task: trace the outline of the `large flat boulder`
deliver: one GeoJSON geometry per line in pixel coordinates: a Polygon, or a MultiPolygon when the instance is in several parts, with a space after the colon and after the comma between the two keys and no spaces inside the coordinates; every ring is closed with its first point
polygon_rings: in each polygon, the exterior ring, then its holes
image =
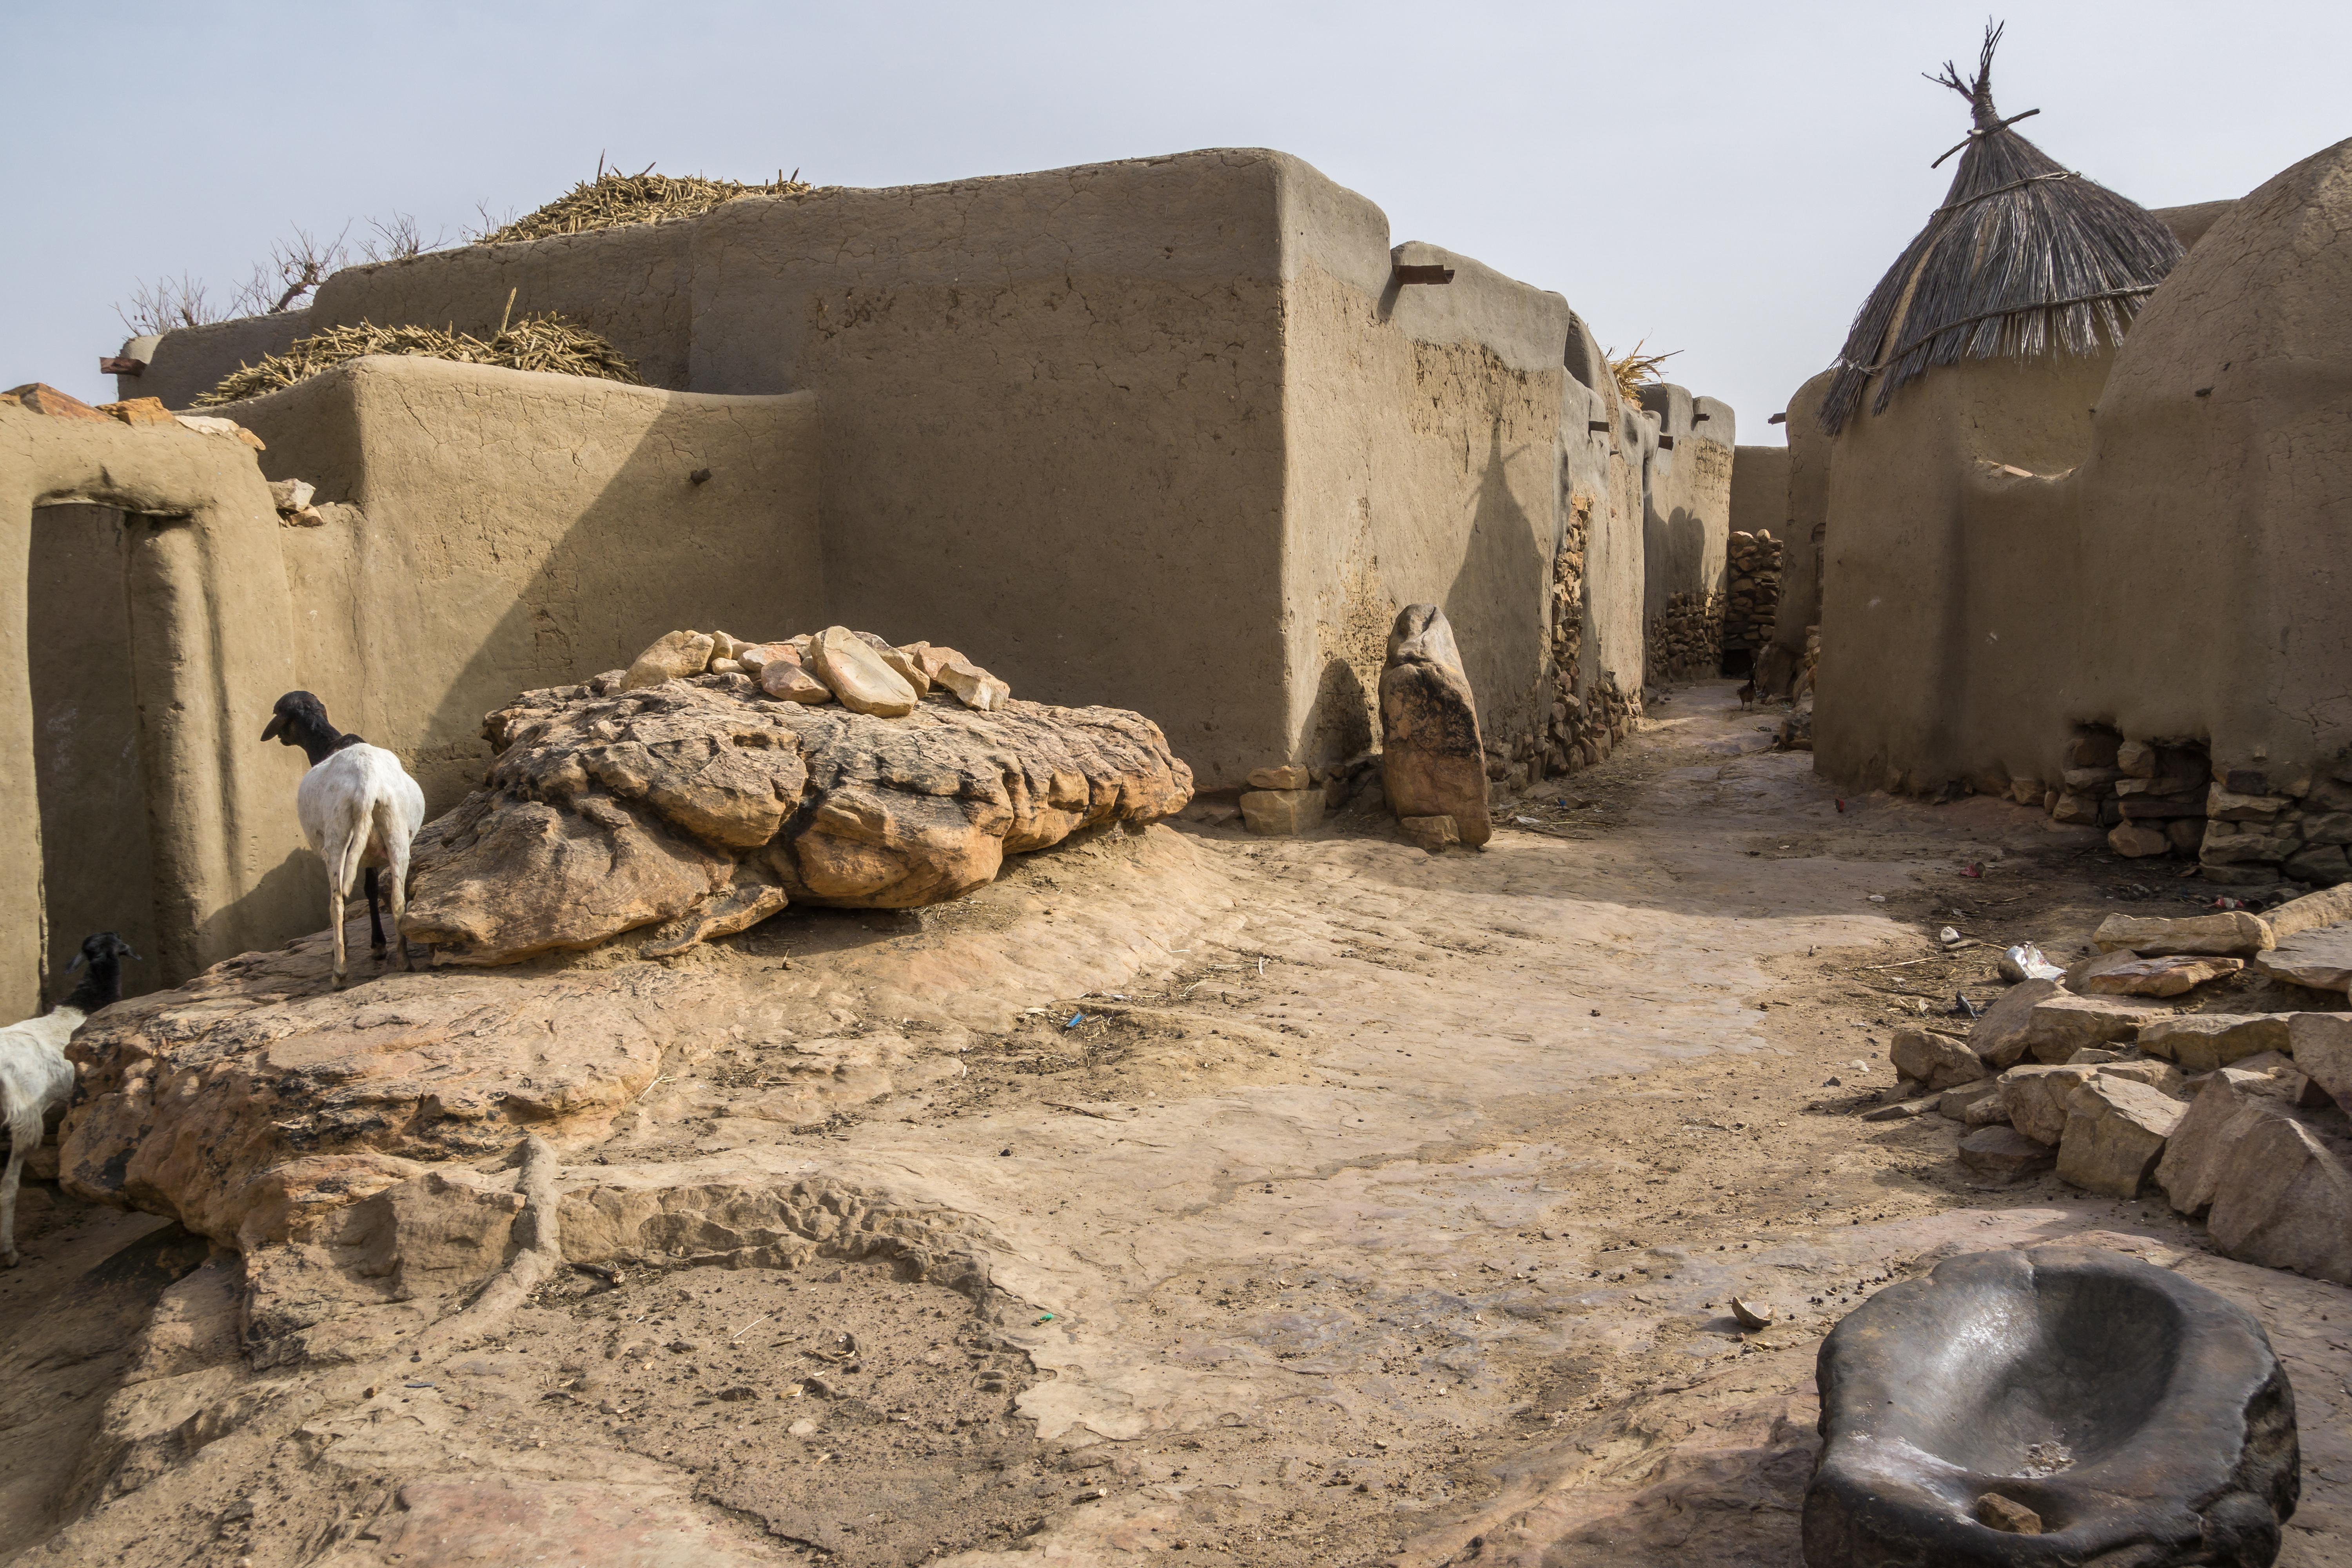
{"type": "Polygon", "coordinates": [[[2057,981],[2031,978],[2011,986],[1993,1002],[1970,1027],[1968,1045],[1995,1072],[2013,1066],[2025,1055],[2032,1042],[2032,1011],[2041,1003],[2062,993],[2057,981]]]}
{"type": "Polygon", "coordinates": [[[2028,1054],[2043,1063],[2065,1063],[2083,1048],[2133,1042],[2145,1024],[2173,1016],[2177,1009],[2159,999],[2125,995],[2079,995],[2061,991],[2034,1005],[2026,1030],[2028,1054]]]}
{"type": "Polygon", "coordinates": [[[2342,992],[2352,991],[2352,921],[2302,930],[2282,939],[2275,948],[2256,955],[2252,967],[2266,974],[2315,989],[2342,992]]]}
{"type": "Polygon", "coordinates": [[[2263,1114],[2292,1111],[2294,1087],[2268,1072],[2224,1067],[2206,1078],[2187,1111],[2171,1134],[2154,1176],[2177,1212],[2200,1216],[2212,1205],[2236,1144],[2263,1114]]]}
{"type": "Polygon", "coordinates": [[[2012,1126],[2022,1134],[2046,1145],[2058,1145],[2064,1132],[2071,1094],[2097,1075],[2095,1065],[2018,1066],[2004,1072],[1998,1081],[2000,1102],[2012,1126]]]}
{"type": "Polygon", "coordinates": [[[2101,1072],[2072,1092],[2055,1167],[2061,1178],[2088,1190],[2124,1199],[2135,1198],[2155,1169],[2187,1108],[2152,1086],[2101,1072]]]}
{"type": "Polygon", "coordinates": [[[2146,958],[2163,955],[2230,955],[2247,957],[2275,945],[2272,929],[2259,917],[2240,910],[2210,915],[2179,919],[2143,919],[2119,914],[2108,916],[2094,932],[2094,943],[2103,952],[2129,951],[2146,958]]]}
{"type": "Polygon", "coordinates": [[[2352,1115],[2352,1014],[2301,1013],[2290,1016],[2285,1048],[2291,1055],[2296,1068],[2348,1113],[2352,1115]]]}
{"type": "MultiPolygon", "coordinates": [[[[556,950],[587,948],[627,931],[665,922],[663,952],[742,929],[793,902],[861,908],[908,908],[950,900],[994,879],[1005,855],[1044,847],[1089,826],[1116,821],[1139,826],[1180,811],[1191,796],[1192,774],[1151,721],[1120,710],[1057,708],[1010,700],[992,712],[934,696],[897,715],[776,699],[744,675],[698,677],[602,696],[583,686],[528,692],[485,721],[485,736],[499,750],[482,787],[418,836],[405,932],[449,963],[500,965],[556,950]]],[[[845,660],[863,658],[908,693],[912,688],[864,647],[835,639],[845,660]]]]}
{"type": "Polygon", "coordinates": [[[2145,1024],[2140,1029],[2137,1043],[2145,1053],[2174,1061],[2184,1073],[2204,1073],[2262,1052],[2288,1050],[2290,1020],[2297,1015],[2215,1014],[2189,1014],[2145,1024]]]}
{"type": "Polygon", "coordinates": [[[1379,689],[1382,731],[1382,781],[1388,804],[1398,818],[1451,816],[1460,842],[1475,847],[1492,837],[1486,762],[1474,696],[1449,625],[1444,614],[1434,606],[1416,604],[1401,611],[1391,631],[1379,689]]]}
{"type": "Polygon", "coordinates": [[[1915,1026],[1897,1027],[1890,1047],[1890,1058],[1898,1074],[1922,1083],[1930,1090],[1951,1089],[1989,1077],[1986,1067],[1969,1045],[1959,1039],[1915,1026]]]}

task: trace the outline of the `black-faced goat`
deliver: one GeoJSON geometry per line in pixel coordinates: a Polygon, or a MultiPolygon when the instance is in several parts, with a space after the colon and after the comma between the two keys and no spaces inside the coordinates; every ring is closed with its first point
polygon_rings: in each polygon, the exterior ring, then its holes
{"type": "Polygon", "coordinates": [[[379,868],[391,871],[383,899],[389,905],[401,967],[415,967],[398,924],[404,913],[411,841],[425,822],[423,792],[392,752],[335,730],[318,697],[299,689],[281,696],[262,738],[301,748],[311,764],[298,788],[298,813],[308,845],[320,856],[327,870],[333,944],[332,980],[337,990],[346,984],[347,962],[343,907],[364,868],[373,950],[380,953],[386,942],[379,910],[379,868]]]}
{"type": "Polygon", "coordinates": [[[76,1072],[63,1052],[75,1029],[91,1014],[121,999],[120,960],[139,957],[114,931],[89,935],[68,970],[88,969],[68,996],[46,1014],[0,1031],[0,1113],[4,1113],[11,1145],[4,1174],[0,1173],[0,1266],[14,1267],[19,1259],[15,1242],[16,1205],[22,1165],[45,1139],[47,1113],[68,1102],[76,1083],[76,1072]]]}

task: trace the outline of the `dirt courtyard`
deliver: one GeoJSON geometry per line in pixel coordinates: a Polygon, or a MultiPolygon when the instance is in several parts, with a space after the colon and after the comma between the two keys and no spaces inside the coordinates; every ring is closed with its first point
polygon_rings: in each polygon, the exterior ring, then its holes
{"type": "MultiPolygon", "coordinates": [[[[0,1562],[398,1566],[471,1563],[1088,1564],[1173,1552],[1207,1563],[1792,1564],[1815,1443],[1811,1368],[1820,1337],[1859,1301],[1954,1253],[2074,1238],[2135,1252],[2221,1289],[2263,1319],[2294,1382],[2305,1480],[2282,1563],[2352,1563],[2352,1290],[2223,1260],[2162,1202],[2093,1199],[2049,1177],[1993,1188],[1957,1164],[1957,1121],[1860,1120],[1895,1087],[1885,1048],[1896,1021],[1996,995],[2000,949],[2026,939],[2069,963],[2107,913],[2182,914],[2210,891],[2007,803],[1840,798],[1720,681],[1680,689],[1607,763],[1504,806],[1487,848],[1428,856],[1361,810],[1294,840],[1181,822],[1026,856],[982,893],[917,915],[793,911],[667,967],[618,957],[572,963],[562,973],[784,986],[831,1056],[813,1076],[811,1031],[720,1030],[676,1058],[604,1139],[562,1148],[567,1221],[597,1193],[777,1191],[899,1240],[780,1256],[715,1197],[671,1198],[660,1237],[565,1271],[484,1342],[439,1352],[395,1322],[349,1352],[247,1367],[254,1307],[236,1260],[155,1219],[88,1207],[27,1183],[21,1268],[0,1278],[0,1562]],[[1744,1334],[1728,1312],[1734,1294],[1774,1304],[1773,1327],[1744,1334]],[[1946,952],[1947,924],[1980,945],[1946,952]]],[[[395,997],[434,975],[368,981],[395,997]]],[[[318,966],[317,942],[273,963],[318,966]]]]}

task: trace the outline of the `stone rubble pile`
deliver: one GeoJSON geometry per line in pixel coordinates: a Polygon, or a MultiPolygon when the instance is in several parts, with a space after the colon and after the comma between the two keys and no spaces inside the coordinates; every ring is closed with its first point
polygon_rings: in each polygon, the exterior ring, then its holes
{"type": "Polygon", "coordinates": [[[1489,758],[1488,777],[1509,785],[1525,784],[1542,777],[1563,776],[1596,764],[1627,736],[1641,711],[1638,699],[1621,691],[1613,671],[1599,672],[1586,682],[1580,664],[1585,617],[1586,547],[1595,502],[1580,491],[1570,496],[1570,519],[1555,561],[1550,622],[1552,698],[1542,738],[1527,738],[1522,756],[1489,758]]]}
{"type": "Polygon", "coordinates": [[[484,736],[498,752],[479,788],[417,835],[404,934],[435,948],[439,963],[501,965],[660,925],[645,954],[664,957],[752,925],[793,903],[903,910],[952,900],[994,879],[1005,856],[1044,847],[1082,829],[1117,821],[1139,828],[1183,808],[1192,776],[1150,720],[1120,709],[1060,708],[1011,700],[1003,684],[951,651],[919,643],[898,648],[837,626],[793,642],[752,645],[718,634],[676,632],[656,641],[628,671],[608,671],[586,684],[525,692],[485,721],[484,736]]]}
{"type": "Polygon", "coordinates": [[[1778,609],[1782,568],[1783,544],[1766,529],[1754,531],[1736,531],[1729,534],[1727,549],[1727,598],[1721,631],[1721,653],[1726,660],[1742,653],[1748,656],[1743,667],[1752,668],[1754,659],[1770,641],[1778,609]]]}
{"type": "Polygon", "coordinates": [[[1011,699],[1010,686],[954,650],[920,641],[895,647],[875,634],[835,626],[774,641],[750,642],[723,632],[672,631],[649,645],[625,670],[604,671],[587,683],[600,696],[706,675],[747,675],[769,696],[806,705],[837,701],[853,711],[882,717],[905,717],[936,686],[971,710],[997,712],[1011,699]]]}
{"type": "Polygon", "coordinates": [[[2352,1285],[2352,1012],[2222,1013],[2200,990],[2246,967],[2316,989],[2352,993],[2352,886],[2295,900],[2263,918],[2241,910],[2173,921],[2110,917],[2094,935],[2098,951],[2056,980],[2027,980],[2003,994],[1961,1037],[1918,1025],[1898,1028],[1888,1053],[1898,1073],[1898,1100],[1868,1114],[1880,1120],[1935,1111],[1969,1126],[1958,1157],[1978,1177],[2008,1184],[2047,1172],[2087,1191],[2130,1200],[2153,1185],[2182,1214],[2205,1219],[2217,1247],[2231,1258],[2352,1285]]]}
{"type": "Polygon", "coordinates": [[[2352,758],[2322,767],[2227,766],[2197,743],[2126,739],[2113,730],[2092,727],[2082,730],[2069,745],[2061,776],[2047,780],[1989,773],[1965,781],[1972,791],[2042,806],[2057,824],[2105,827],[2109,847],[2123,857],[2194,858],[2203,879],[2225,885],[2271,885],[2284,879],[2330,888],[2352,876],[2352,758]]]}
{"type": "Polygon", "coordinates": [[[1651,681],[1685,681],[1714,678],[1720,670],[1724,643],[1725,597],[1722,594],[1679,593],[1670,595],[1665,608],[1651,620],[1647,635],[1647,663],[1651,681]]]}

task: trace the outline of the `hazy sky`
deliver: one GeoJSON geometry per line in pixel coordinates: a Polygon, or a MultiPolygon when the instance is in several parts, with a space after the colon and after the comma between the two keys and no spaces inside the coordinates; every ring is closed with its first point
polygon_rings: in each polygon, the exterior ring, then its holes
{"type": "MultiPolygon", "coordinates": [[[[0,88],[8,107],[14,240],[0,248],[0,386],[39,378],[91,399],[112,394],[94,365],[126,336],[113,309],[143,279],[190,271],[222,298],[291,224],[326,232],[403,211],[459,239],[478,209],[527,211],[593,172],[601,151],[620,166],[754,178],[797,167],[814,183],[888,186],[1214,146],[1267,145],[1300,155],[1387,211],[1393,240],[1431,240],[1566,296],[1609,345],[1681,349],[1669,377],[1735,405],[1743,441],[1778,440],[1765,418],[1833,353],[1860,300],[1938,201],[1952,169],[1927,165],[1967,130],[1965,103],[1918,73],[1974,53],[1985,15],[1973,5],[1218,4],[1146,6],[721,4],[51,5],[0,0],[0,88]]],[[[2258,9],[2140,1],[2011,6],[1995,79],[1998,100],[2052,156],[2152,207],[2235,195],[2352,132],[2352,5],[2288,1],[2258,9]]]]}

